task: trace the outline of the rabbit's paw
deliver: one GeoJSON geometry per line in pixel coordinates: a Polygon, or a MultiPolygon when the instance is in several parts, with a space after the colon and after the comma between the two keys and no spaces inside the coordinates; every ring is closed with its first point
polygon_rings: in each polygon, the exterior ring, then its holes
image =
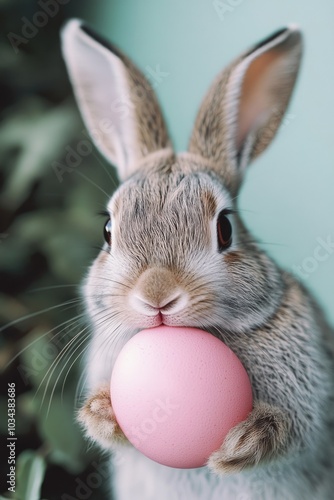
{"type": "Polygon", "coordinates": [[[101,387],[98,391],[93,394],[86,402],[79,412],[77,418],[85,430],[87,436],[104,448],[110,448],[113,444],[127,441],[125,436],[122,431],[117,422],[112,408],[109,387],[101,387]]]}
{"type": "Polygon", "coordinates": [[[287,441],[289,429],[288,422],[285,415],[281,410],[266,403],[257,403],[247,419],[229,431],[220,449],[215,452],[210,456],[207,464],[210,469],[218,474],[236,473],[246,468],[254,466],[261,462],[273,458],[283,452],[287,441]]]}

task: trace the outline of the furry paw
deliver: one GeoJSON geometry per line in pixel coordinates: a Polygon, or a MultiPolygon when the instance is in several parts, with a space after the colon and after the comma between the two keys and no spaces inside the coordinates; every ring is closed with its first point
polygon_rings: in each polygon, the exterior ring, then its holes
{"type": "Polygon", "coordinates": [[[239,424],[229,431],[220,449],[215,452],[210,456],[207,464],[210,469],[219,474],[236,473],[246,468],[251,467],[275,457],[282,453],[287,442],[289,428],[286,416],[281,410],[266,403],[258,403],[245,421],[239,424]]]}
{"type": "Polygon", "coordinates": [[[83,407],[79,412],[77,418],[85,430],[87,436],[104,448],[110,448],[113,444],[127,441],[125,436],[122,431],[117,422],[111,405],[110,392],[108,387],[103,387],[88,399],[83,407]]]}

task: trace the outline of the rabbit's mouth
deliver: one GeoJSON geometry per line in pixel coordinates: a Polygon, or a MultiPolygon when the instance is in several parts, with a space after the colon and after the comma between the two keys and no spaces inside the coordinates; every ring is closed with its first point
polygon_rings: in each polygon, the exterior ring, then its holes
{"type": "MultiPolygon", "coordinates": [[[[142,288],[138,287],[129,294],[129,305],[134,313],[136,314],[136,318],[141,327],[145,328],[163,325],[172,326],[187,326],[185,320],[185,312],[189,303],[188,294],[179,288],[173,290],[167,295],[160,292],[161,284],[154,294],[152,291],[156,285],[157,271],[152,272],[150,269],[148,279],[154,277],[155,279],[146,284],[146,291],[141,282],[142,288]]],[[[158,278],[160,278],[159,284],[162,282],[161,276],[167,281],[166,275],[166,271],[159,270],[158,278]]],[[[169,273],[167,277],[170,278],[169,273]]],[[[143,281],[143,277],[140,279],[143,281]]]]}
{"type": "Polygon", "coordinates": [[[178,327],[182,326],[184,327],[188,326],[185,321],[181,319],[180,315],[176,315],[166,314],[160,311],[158,311],[156,315],[152,316],[146,316],[141,318],[140,325],[140,329],[148,328],[152,328],[163,325],[173,327],[178,327]]]}
{"type": "Polygon", "coordinates": [[[152,318],[151,316],[150,321],[150,322],[152,325],[152,327],[161,326],[159,325],[173,326],[173,317],[165,314],[160,311],[152,318]]]}
{"type": "Polygon", "coordinates": [[[158,326],[166,324],[165,322],[165,318],[163,314],[160,310],[155,317],[154,315],[153,322],[154,320],[154,324],[155,322],[154,326],[158,326]]]}

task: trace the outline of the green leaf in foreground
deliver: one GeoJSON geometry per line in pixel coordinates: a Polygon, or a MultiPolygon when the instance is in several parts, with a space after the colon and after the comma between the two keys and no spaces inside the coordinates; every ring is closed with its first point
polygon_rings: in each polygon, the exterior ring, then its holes
{"type": "Polygon", "coordinates": [[[40,492],[44,477],[46,466],[44,459],[36,452],[32,450],[26,450],[19,455],[17,463],[17,481],[16,496],[17,500],[40,500],[40,492]]]}

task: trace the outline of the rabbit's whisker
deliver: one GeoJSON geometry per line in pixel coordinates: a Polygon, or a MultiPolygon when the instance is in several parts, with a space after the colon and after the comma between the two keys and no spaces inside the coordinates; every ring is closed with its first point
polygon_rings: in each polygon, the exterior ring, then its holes
{"type": "Polygon", "coordinates": [[[39,315],[62,307],[67,309],[74,306],[80,302],[81,302],[81,299],[76,298],[63,302],[63,303],[48,307],[36,312],[30,313],[10,322],[0,328],[0,332],[1,332],[12,326],[21,322],[25,320],[30,319],[39,315]]]}
{"type": "MultiPolygon", "coordinates": [[[[42,338],[46,336],[64,325],[71,324],[79,321],[84,315],[85,314],[79,314],[73,318],[70,319],[65,321],[59,325],[38,336],[13,356],[9,362],[3,367],[3,371],[5,371],[13,361],[19,357],[23,352],[30,348],[33,344],[37,342],[42,338]]],[[[55,335],[54,334],[54,338],[66,328],[65,326],[62,330],[55,335]]]]}

